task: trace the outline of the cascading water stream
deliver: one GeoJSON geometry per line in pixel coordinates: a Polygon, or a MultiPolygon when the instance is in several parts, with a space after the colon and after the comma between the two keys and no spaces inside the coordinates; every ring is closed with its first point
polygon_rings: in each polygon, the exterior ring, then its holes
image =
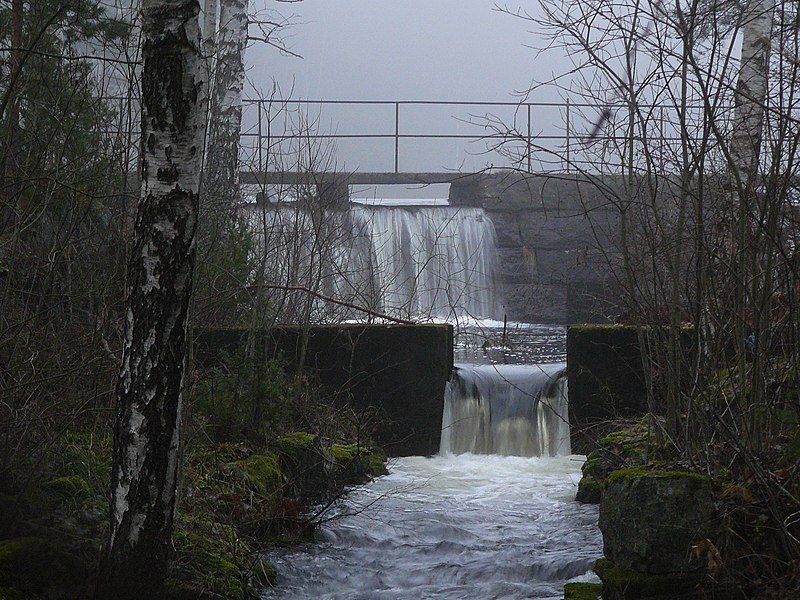
{"type": "MultiPolygon", "coordinates": [[[[262,268],[267,284],[302,285],[348,303],[393,316],[420,319],[447,319],[457,316],[502,319],[502,308],[496,285],[497,259],[495,227],[482,209],[443,206],[421,207],[369,206],[354,205],[348,210],[326,210],[316,214],[297,205],[253,206],[247,208],[250,227],[260,241],[262,268]]],[[[314,304],[313,316],[318,320],[331,321],[363,318],[361,313],[318,300],[314,304]]]]}
{"type": "MultiPolygon", "coordinates": [[[[572,502],[583,459],[570,456],[566,382],[563,363],[537,364],[459,364],[448,384],[444,405],[440,456],[408,457],[389,460],[389,474],[353,491],[342,503],[328,508],[326,518],[335,516],[320,530],[320,542],[270,554],[279,574],[278,587],[264,591],[263,598],[331,599],[376,598],[464,599],[471,598],[562,598],[565,581],[591,579],[590,568],[602,549],[595,507],[572,502]]],[[[501,319],[503,313],[496,286],[497,258],[494,224],[480,208],[356,206],[342,211],[308,211],[297,206],[252,208],[251,225],[261,242],[263,272],[267,283],[303,285],[328,296],[374,311],[412,319],[501,319]]],[[[564,331],[560,328],[540,326],[514,332],[519,348],[502,357],[529,363],[563,360],[564,331]]],[[[333,303],[304,298],[305,306],[285,313],[327,321],[363,319],[365,314],[333,303]]],[[[480,362],[497,358],[491,351],[479,350],[467,357],[461,347],[459,360],[480,362]]],[[[476,338],[500,336],[477,326],[472,333],[476,338]]]]}
{"type": "Polygon", "coordinates": [[[535,365],[457,365],[445,393],[442,434],[440,448],[442,453],[461,453],[509,455],[528,457],[570,455],[570,444],[568,415],[567,382],[564,375],[565,363],[535,365]]]}

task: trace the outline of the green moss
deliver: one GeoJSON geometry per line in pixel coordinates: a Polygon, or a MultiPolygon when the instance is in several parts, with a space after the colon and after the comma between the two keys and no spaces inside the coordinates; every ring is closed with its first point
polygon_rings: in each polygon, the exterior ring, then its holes
{"type": "Polygon", "coordinates": [[[281,437],[278,442],[278,446],[281,451],[288,452],[299,449],[309,449],[313,448],[316,438],[314,435],[306,432],[292,432],[281,437]]]}
{"type": "Polygon", "coordinates": [[[70,476],[64,476],[55,478],[48,481],[43,486],[49,493],[63,500],[82,501],[89,499],[92,495],[92,490],[89,484],[82,477],[75,475],[70,476]]]}
{"type": "Polygon", "coordinates": [[[603,585],[598,583],[575,582],[577,583],[569,583],[564,586],[564,600],[597,600],[601,597],[603,585]]]}
{"type": "Polygon", "coordinates": [[[598,442],[598,447],[605,449],[614,448],[621,449],[627,454],[641,454],[646,452],[648,446],[652,444],[654,440],[654,436],[643,427],[641,430],[622,430],[614,432],[602,438],[598,442]]]}
{"type": "Polygon", "coordinates": [[[584,475],[580,480],[575,500],[582,503],[598,504],[601,499],[603,487],[603,482],[595,480],[593,477],[584,475]]]}
{"type": "Polygon", "coordinates": [[[645,477],[654,478],[685,479],[698,484],[710,483],[710,479],[707,476],[697,473],[682,471],[668,471],[650,470],[643,468],[625,468],[612,472],[606,479],[604,485],[607,487],[613,483],[622,482],[628,482],[634,479],[645,477]]]}
{"type": "Polygon", "coordinates": [[[385,465],[385,459],[378,453],[354,444],[345,445],[335,444],[331,448],[331,454],[340,466],[357,477],[360,475],[375,476],[386,475],[388,472],[385,465]]]}
{"type": "Polygon", "coordinates": [[[278,464],[277,458],[273,455],[254,455],[244,459],[231,463],[231,466],[243,475],[253,488],[258,492],[264,495],[276,495],[280,493],[283,482],[283,475],[278,464]]]}
{"type": "Polygon", "coordinates": [[[603,478],[604,462],[602,457],[597,451],[593,451],[588,456],[581,469],[584,476],[588,476],[596,478],[603,478]]]}
{"type": "Polygon", "coordinates": [[[603,557],[595,562],[594,571],[603,580],[603,598],[619,599],[626,598],[679,598],[692,593],[701,580],[701,576],[697,574],[648,574],[635,571],[617,565],[603,557]]]}

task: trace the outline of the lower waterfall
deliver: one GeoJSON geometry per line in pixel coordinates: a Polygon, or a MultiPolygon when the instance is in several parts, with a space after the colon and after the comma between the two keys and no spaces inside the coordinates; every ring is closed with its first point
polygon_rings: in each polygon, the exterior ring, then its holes
{"type": "MultiPolygon", "coordinates": [[[[352,491],[343,502],[332,505],[317,544],[275,550],[268,556],[280,575],[276,587],[264,591],[262,598],[337,600],[345,598],[413,598],[423,600],[463,600],[467,598],[563,600],[565,582],[597,581],[591,567],[602,554],[602,539],[597,524],[597,506],[573,501],[584,457],[570,455],[567,415],[567,381],[564,376],[565,331],[560,327],[532,326],[527,333],[519,331],[509,338],[509,349],[515,344],[526,344],[530,350],[486,355],[480,344],[462,341],[458,363],[446,391],[441,454],[389,459],[389,474],[352,491]],[[484,364],[488,360],[525,360],[527,364],[484,364]]],[[[502,331],[483,332],[490,339],[498,339],[502,331]]]]}
{"type": "Polygon", "coordinates": [[[440,449],[442,454],[492,454],[528,457],[567,455],[571,454],[568,415],[567,381],[564,375],[565,367],[563,363],[533,365],[457,365],[446,388],[440,449]]]}

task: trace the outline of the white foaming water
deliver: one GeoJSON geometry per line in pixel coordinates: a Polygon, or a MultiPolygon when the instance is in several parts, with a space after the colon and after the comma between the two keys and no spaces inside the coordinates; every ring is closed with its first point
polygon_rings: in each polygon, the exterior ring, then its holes
{"type": "MultiPolygon", "coordinates": [[[[482,209],[441,206],[403,207],[352,205],[349,210],[312,212],[297,205],[284,206],[249,206],[247,218],[251,228],[260,240],[264,274],[268,284],[304,286],[339,300],[392,316],[425,320],[456,320],[456,316],[467,315],[473,318],[501,319],[502,308],[496,292],[497,257],[495,227],[482,209]]],[[[325,321],[362,320],[365,313],[310,297],[312,319],[325,321]]],[[[288,319],[296,316],[287,310],[288,319]]]]}
{"type": "Polygon", "coordinates": [[[360,207],[352,209],[354,220],[360,224],[371,242],[376,288],[381,291],[381,309],[388,314],[421,315],[449,317],[455,314],[489,318],[501,318],[501,309],[495,295],[495,275],[497,268],[495,231],[491,221],[482,209],[449,207],[417,208],[360,207]]]}
{"type": "Polygon", "coordinates": [[[563,362],[554,364],[526,365],[467,364],[457,365],[445,391],[442,437],[440,447],[442,453],[464,453],[510,455],[530,457],[566,455],[570,454],[570,439],[568,417],[567,383],[563,375],[566,366],[563,362]]]}
{"type": "Polygon", "coordinates": [[[320,599],[563,599],[563,583],[573,580],[595,580],[589,572],[595,559],[601,555],[602,541],[596,525],[597,507],[573,502],[583,457],[528,458],[465,454],[460,456],[414,457],[390,461],[390,474],[354,492],[339,509],[340,514],[352,514],[324,526],[321,542],[293,552],[269,556],[279,572],[278,588],[264,592],[263,598],[320,599]]]}

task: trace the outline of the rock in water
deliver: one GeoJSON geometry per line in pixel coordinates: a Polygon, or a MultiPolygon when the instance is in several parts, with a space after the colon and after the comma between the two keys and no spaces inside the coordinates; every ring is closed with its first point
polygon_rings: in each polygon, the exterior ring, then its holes
{"type": "Polygon", "coordinates": [[[613,473],[607,478],[600,505],[599,525],[603,535],[605,556],[617,566],[648,574],[689,573],[699,570],[703,565],[690,562],[690,552],[693,544],[710,536],[713,528],[714,510],[711,481],[703,475],[685,472],[666,472],[623,469],[613,473]]]}

